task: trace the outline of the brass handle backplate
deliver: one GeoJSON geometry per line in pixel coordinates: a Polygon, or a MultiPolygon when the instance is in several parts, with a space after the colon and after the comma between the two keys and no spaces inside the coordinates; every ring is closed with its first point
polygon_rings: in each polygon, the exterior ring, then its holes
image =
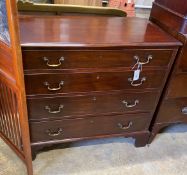
{"type": "Polygon", "coordinates": [[[63,88],[61,87],[64,85],[64,81],[62,81],[58,84],[60,85],[56,88],[51,88],[49,83],[48,82],[44,82],[44,85],[47,86],[48,90],[51,91],[57,91],[63,88]]]}
{"type": "Polygon", "coordinates": [[[46,132],[49,136],[54,137],[61,135],[63,131],[62,128],[58,128],[57,131],[51,131],[49,128],[46,132]]]}
{"type": "Polygon", "coordinates": [[[134,124],[131,122],[129,122],[127,126],[124,125],[120,123],[118,123],[118,127],[123,130],[128,130],[126,129],[132,128],[130,127],[134,124]]]}
{"type": "Polygon", "coordinates": [[[129,103],[125,100],[123,100],[122,103],[125,104],[126,107],[128,108],[132,108],[136,106],[137,106],[137,105],[139,102],[139,100],[135,100],[134,104],[131,104],[129,103]]]}
{"type": "Polygon", "coordinates": [[[49,106],[45,106],[45,109],[48,110],[49,113],[52,114],[57,114],[61,112],[64,107],[64,105],[61,105],[57,108],[59,109],[55,111],[50,108],[49,106]]]}
{"type": "Polygon", "coordinates": [[[135,87],[140,86],[144,83],[143,82],[147,81],[146,80],[146,77],[143,77],[140,81],[140,83],[135,83],[135,80],[134,82],[132,78],[128,78],[128,81],[131,82],[131,86],[135,87]]]}
{"type": "Polygon", "coordinates": [[[49,67],[58,67],[63,64],[61,63],[64,61],[64,57],[62,57],[58,60],[58,64],[52,64],[48,63],[50,62],[48,58],[46,57],[43,58],[43,60],[47,63],[45,64],[49,67]]]}

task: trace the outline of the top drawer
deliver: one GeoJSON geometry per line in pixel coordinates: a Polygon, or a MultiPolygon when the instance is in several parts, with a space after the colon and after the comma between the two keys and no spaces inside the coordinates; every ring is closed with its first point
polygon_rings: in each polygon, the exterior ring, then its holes
{"type": "Polygon", "coordinates": [[[83,51],[75,50],[39,50],[23,51],[23,62],[25,70],[34,69],[65,69],[88,68],[99,68],[122,67],[132,67],[138,62],[144,62],[146,66],[152,66],[150,67],[161,66],[166,66],[169,64],[172,54],[172,50],[165,50],[159,49],[151,50],[147,49],[143,50],[132,50],[97,50],[96,51],[90,50],[83,51]]]}

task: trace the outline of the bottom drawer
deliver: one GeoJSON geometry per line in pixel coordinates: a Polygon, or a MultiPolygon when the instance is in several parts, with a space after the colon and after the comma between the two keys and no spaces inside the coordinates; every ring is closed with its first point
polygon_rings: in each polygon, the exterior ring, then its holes
{"type": "Polygon", "coordinates": [[[147,130],[150,124],[150,120],[151,120],[150,114],[144,114],[132,115],[128,115],[106,116],[101,116],[89,118],[66,119],[44,122],[34,122],[30,123],[31,137],[31,139],[32,143],[53,140],[57,140],[70,139],[68,140],[79,138],[92,137],[97,136],[117,134],[128,132],[132,132],[141,131],[147,130]]]}
{"type": "Polygon", "coordinates": [[[181,121],[187,120],[187,98],[176,98],[174,99],[169,99],[164,101],[161,106],[158,114],[157,121],[155,122],[160,123],[170,123],[183,122],[181,121]]]}

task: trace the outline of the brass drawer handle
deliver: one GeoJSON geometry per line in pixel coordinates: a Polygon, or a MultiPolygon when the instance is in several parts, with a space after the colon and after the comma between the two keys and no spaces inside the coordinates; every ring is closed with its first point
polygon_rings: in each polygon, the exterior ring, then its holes
{"type": "Polygon", "coordinates": [[[64,107],[64,105],[60,105],[57,111],[52,111],[52,110],[49,106],[45,106],[45,109],[48,110],[49,113],[52,114],[57,114],[61,112],[64,107]]]}
{"type": "Polygon", "coordinates": [[[140,86],[144,83],[143,82],[147,81],[146,80],[146,77],[144,77],[142,78],[140,83],[134,83],[133,79],[132,78],[128,78],[128,81],[131,82],[131,86],[135,87],[140,86]]]}
{"type": "Polygon", "coordinates": [[[149,63],[151,59],[152,61],[153,57],[152,55],[148,55],[147,60],[146,62],[141,62],[139,56],[135,55],[137,56],[134,56],[134,59],[138,62],[136,64],[144,65],[149,63]]]}
{"type": "Polygon", "coordinates": [[[49,83],[48,82],[44,82],[44,85],[47,86],[48,90],[51,91],[57,91],[63,88],[61,87],[64,85],[64,81],[62,81],[59,83],[59,87],[55,88],[51,88],[49,83]]]}
{"type": "Polygon", "coordinates": [[[51,64],[49,63],[49,59],[46,57],[43,58],[46,63],[47,66],[50,67],[58,67],[63,64],[61,63],[64,61],[64,57],[62,57],[57,61],[60,63],[56,64],[51,64]]]}
{"type": "Polygon", "coordinates": [[[118,127],[123,130],[126,130],[130,128],[133,124],[132,122],[129,122],[127,126],[122,125],[124,124],[118,123],[118,127]]]}
{"type": "Polygon", "coordinates": [[[122,103],[126,105],[127,108],[132,108],[136,106],[137,106],[137,105],[139,102],[139,100],[135,100],[134,104],[129,104],[127,101],[123,100],[122,103]]]}
{"type": "Polygon", "coordinates": [[[182,109],[182,113],[185,115],[187,115],[187,107],[185,107],[182,109]]]}
{"type": "Polygon", "coordinates": [[[63,131],[62,128],[58,128],[58,130],[53,132],[49,129],[45,132],[49,135],[49,136],[54,137],[61,135],[63,131]]]}

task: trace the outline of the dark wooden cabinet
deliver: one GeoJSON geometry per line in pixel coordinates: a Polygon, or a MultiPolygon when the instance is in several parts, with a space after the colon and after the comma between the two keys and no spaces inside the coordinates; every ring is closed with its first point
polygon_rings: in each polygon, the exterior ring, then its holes
{"type": "Polygon", "coordinates": [[[152,11],[150,19],[152,21],[158,25],[167,32],[172,35],[183,43],[183,47],[181,48],[179,52],[172,71],[165,89],[163,97],[160,101],[160,105],[158,106],[158,110],[155,116],[156,117],[153,124],[152,129],[150,140],[149,142],[151,142],[158,132],[163,128],[170,125],[180,123],[187,123],[187,89],[186,91],[187,84],[187,43],[186,45],[187,39],[187,17],[187,0],[174,1],[176,0],[155,0],[152,11]]]}

